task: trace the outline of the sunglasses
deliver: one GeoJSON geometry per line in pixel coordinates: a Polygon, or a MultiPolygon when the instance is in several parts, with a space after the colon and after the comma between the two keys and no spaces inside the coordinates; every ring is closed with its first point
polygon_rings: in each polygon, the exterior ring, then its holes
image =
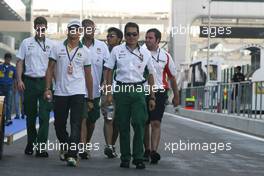
{"type": "Polygon", "coordinates": [[[116,36],[115,34],[109,34],[108,33],[107,38],[112,38],[116,36]]]}
{"type": "Polygon", "coordinates": [[[36,31],[39,32],[45,32],[46,30],[46,28],[44,27],[39,27],[41,28],[37,28],[36,31]]]}
{"type": "Polygon", "coordinates": [[[127,31],[126,36],[131,37],[131,36],[135,37],[139,34],[135,32],[131,33],[133,32],[128,32],[127,31]]]}

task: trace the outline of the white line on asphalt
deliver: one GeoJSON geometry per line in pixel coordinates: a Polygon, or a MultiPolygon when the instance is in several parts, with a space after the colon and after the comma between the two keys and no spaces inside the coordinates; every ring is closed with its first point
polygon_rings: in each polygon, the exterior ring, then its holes
{"type": "Polygon", "coordinates": [[[166,112],[164,112],[164,114],[170,116],[180,119],[187,121],[193,122],[198,124],[214,128],[222,130],[228,132],[239,135],[253,139],[258,140],[262,142],[264,142],[264,138],[259,137],[252,135],[236,131],[222,127],[217,126],[212,124],[210,124],[203,122],[191,119],[189,119],[185,117],[181,117],[181,116],[166,112]]]}
{"type": "MultiPolygon", "coordinates": [[[[27,135],[27,129],[25,129],[13,135],[13,142],[14,142],[19,139],[27,135]]],[[[50,118],[49,123],[54,122],[54,118],[50,118]]],[[[37,130],[39,128],[39,124],[37,124],[36,127],[37,130]]],[[[7,142],[7,138],[5,136],[4,142],[7,142]]]]}

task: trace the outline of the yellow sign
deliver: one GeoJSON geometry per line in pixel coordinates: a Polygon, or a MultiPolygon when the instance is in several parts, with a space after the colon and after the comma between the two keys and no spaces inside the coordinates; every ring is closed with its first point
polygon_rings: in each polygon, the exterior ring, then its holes
{"type": "Polygon", "coordinates": [[[0,78],[3,78],[4,76],[4,72],[0,71],[0,78]]]}
{"type": "Polygon", "coordinates": [[[228,99],[227,98],[227,88],[225,86],[224,90],[223,95],[224,93],[224,100],[228,99]]]}
{"type": "Polygon", "coordinates": [[[259,82],[255,84],[256,88],[256,94],[264,94],[264,84],[260,82],[259,82]]]}
{"type": "Polygon", "coordinates": [[[8,75],[9,78],[13,78],[13,76],[14,72],[12,71],[10,71],[8,75]]]}

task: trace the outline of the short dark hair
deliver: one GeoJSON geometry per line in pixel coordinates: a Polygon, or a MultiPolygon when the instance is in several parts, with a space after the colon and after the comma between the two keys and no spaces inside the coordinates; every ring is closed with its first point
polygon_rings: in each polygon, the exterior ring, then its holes
{"type": "Polygon", "coordinates": [[[240,71],[241,71],[241,66],[237,66],[236,69],[240,71]]]}
{"type": "Polygon", "coordinates": [[[137,32],[139,33],[139,28],[138,24],[137,24],[133,22],[128,22],[125,26],[124,31],[126,35],[127,28],[131,27],[136,28],[137,28],[137,32]]]}
{"type": "Polygon", "coordinates": [[[87,25],[95,25],[95,24],[92,20],[88,19],[83,19],[82,21],[82,25],[83,27],[87,25]]]}
{"type": "Polygon", "coordinates": [[[152,28],[148,30],[147,33],[152,32],[155,34],[156,41],[160,40],[159,41],[162,39],[161,38],[161,33],[158,29],[154,28],[152,28]]]}
{"type": "Polygon", "coordinates": [[[47,28],[47,21],[45,17],[39,16],[40,17],[36,17],[34,21],[34,27],[35,29],[36,25],[39,25],[44,24],[47,28]]]}
{"type": "Polygon", "coordinates": [[[12,57],[11,53],[7,52],[9,53],[5,53],[4,58],[5,59],[12,59],[12,57]]]}
{"type": "Polygon", "coordinates": [[[120,40],[121,42],[123,38],[123,32],[119,29],[114,27],[110,27],[107,31],[108,33],[113,32],[115,32],[117,36],[120,40]]]}

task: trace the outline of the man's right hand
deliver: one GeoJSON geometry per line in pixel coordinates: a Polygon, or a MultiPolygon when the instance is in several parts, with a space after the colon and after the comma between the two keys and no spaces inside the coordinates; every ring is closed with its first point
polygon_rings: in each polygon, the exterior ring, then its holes
{"type": "Polygon", "coordinates": [[[52,91],[50,90],[46,90],[44,93],[44,99],[48,101],[50,101],[54,98],[52,96],[52,91]]]}
{"type": "Polygon", "coordinates": [[[20,92],[23,92],[25,90],[25,86],[23,81],[22,80],[18,80],[20,81],[17,81],[17,87],[20,92]]]}

